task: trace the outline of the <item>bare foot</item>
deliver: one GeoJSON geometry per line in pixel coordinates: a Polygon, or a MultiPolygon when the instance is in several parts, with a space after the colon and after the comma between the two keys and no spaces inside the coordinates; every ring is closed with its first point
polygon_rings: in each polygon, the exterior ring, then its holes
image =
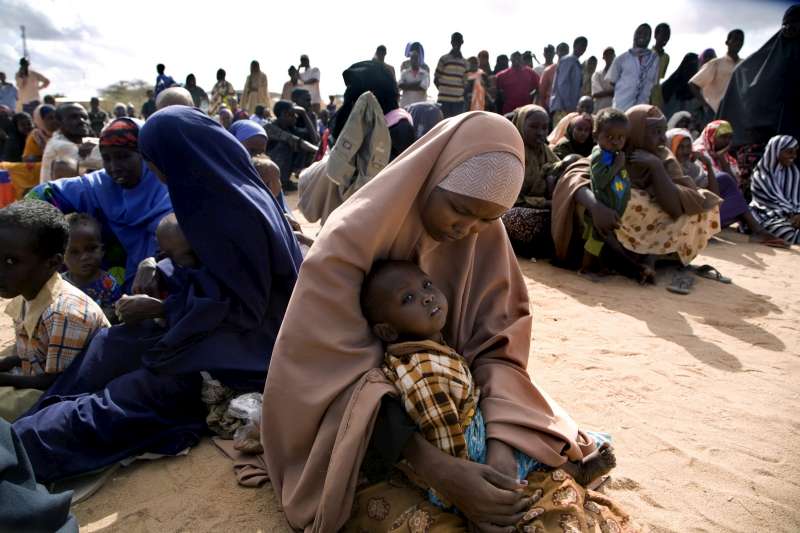
{"type": "Polygon", "coordinates": [[[581,486],[586,486],[596,479],[610,472],[616,465],[616,458],[613,449],[609,443],[603,443],[600,447],[586,457],[580,462],[573,462],[565,464],[561,468],[571,475],[581,486]]]}

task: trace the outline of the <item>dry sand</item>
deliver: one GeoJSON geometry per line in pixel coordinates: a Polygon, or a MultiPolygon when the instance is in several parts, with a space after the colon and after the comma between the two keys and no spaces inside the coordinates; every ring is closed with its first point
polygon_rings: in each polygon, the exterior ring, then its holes
{"type": "MultiPolygon", "coordinates": [[[[520,261],[530,291],[534,321],[529,371],[536,381],[565,407],[584,428],[612,432],[619,462],[606,491],[652,531],[800,532],[800,436],[800,251],[772,249],[747,243],[744,237],[726,231],[695,263],[711,263],[734,280],[733,286],[699,279],[691,296],[670,295],[664,288],[669,280],[662,275],[658,287],[641,287],[626,278],[611,278],[597,284],[548,264],[520,261]]],[[[248,489],[237,486],[230,464],[206,439],[187,456],[140,463],[118,470],[107,485],[89,500],[73,507],[84,532],[247,531],[288,532],[271,488],[248,489]]],[[[11,343],[9,321],[0,317],[0,348],[11,343]]]]}

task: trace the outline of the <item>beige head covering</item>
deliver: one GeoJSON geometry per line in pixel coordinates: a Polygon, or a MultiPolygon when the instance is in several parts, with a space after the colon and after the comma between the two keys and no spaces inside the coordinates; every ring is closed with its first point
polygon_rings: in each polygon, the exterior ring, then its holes
{"type": "Polygon", "coordinates": [[[420,215],[430,194],[458,165],[481,153],[506,152],[522,163],[524,151],[522,140],[512,123],[493,113],[472,112],[441,122],[332,213],[303,264],[272,355],[264,398],[262,438],[269,475],[290,525],[310,531],[338,531],[351,514],[359,471],[383,396],[397,393],[380,370],[385,348],[372,333],[360,310],[359,293],[365,275],[377,259],[413,260],[430,276],[449,301],[448,323],[443,332],[446,342],[467,360],[475,380],[484,393],[481,402],[488,436],[502,441],[550,465],[561,465],[568,459],[578,459],[595,447],[563,410],[532,382],[527,372],[531,330],[531,319],[526,285],[502,224],[498,219],[479,233],[454,242],[435,243],[426,234],[420,215]]]}
{"type": "Polygon", "coordinates": [[[477,155],[463,162],[450,172],[438,186],[439,188],[474,198],[491,202],[509,208],[513,206],[519,193],[524,177],[524,168],[517,156],[507,152],[491,152],[477,155]]]}
{"type": "MultiPolygon", "coordinates": [[[[690,215],[705,212],[720,204],[722,199],[706,189],[699,189],[692,179],[684,174],[681,167],[670,150],[660,145],[655,153],[662,161],[665,170],[672,180],[684,214],[690,215]]],[[[637,149],[644,149],[648,123],[666,121],[664,116],[658,107],[645,104],[641,104],[629,108],[626,112],[629,122],[629,131],[626,146],[626,151],[631,152],[637,149]]],[[[655,196],[652,172],[648,166],[632,163],[629,158],[626,166],[633,187],[646,190],[655,196]]]]}

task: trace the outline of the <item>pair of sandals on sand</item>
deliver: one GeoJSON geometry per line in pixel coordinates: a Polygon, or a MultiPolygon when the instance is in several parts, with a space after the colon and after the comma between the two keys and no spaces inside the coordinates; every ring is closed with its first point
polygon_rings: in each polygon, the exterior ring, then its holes
{"type": "Polygon", "coordinates": [[[691,274],[725,284],[732,284],[732,279],[722,274],[713,266],[707,264],[699,266],[689,265],[680,269],[674,274],[671,282],[667,290],[676,294],[687,295],[691,293],[691,290],[695,282],[695,277],[691,274]]]}

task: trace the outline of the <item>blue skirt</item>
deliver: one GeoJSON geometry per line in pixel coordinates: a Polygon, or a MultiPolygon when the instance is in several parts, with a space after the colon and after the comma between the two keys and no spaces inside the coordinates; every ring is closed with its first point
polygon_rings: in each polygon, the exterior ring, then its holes
{"type": "Polygon", "coordinates": [[[78,356],[31,410],[12,424],[28,454],[38,482],[49,482],[97,470],[127,458],[148,452],[171,455],[196,444],[206,431],[206,409],[200,398],[202,380],[199,373],[171,375],[153,372],[142,364],[141,356],[161,338],[163,330],[152,323],[148,325],[117,327],[101,330],[92,341],[86,351],[78,356]]]}
{"type": "MultiPolygon", "coordinates": [[[[470,460],[481,464],[486,464],[487,448],[487,443],[485,423],[481,409],[477,408],[471,421],[464,432],[468,455],[470,460]]],[[[514,450],[518,468],[518,479],[523,480],[532,472],[552,470],[550,466],[544,464],[518,450],[514,450]]],[[[591,432],[586,433],[593,438],[598,448],[604,443],[611,443],[611,437],[609,433],[591,432]]],[[[443,507],[442,503],[433,491],[429,490],[428,494],[430,502],[439,507],[443,507]]]]}

